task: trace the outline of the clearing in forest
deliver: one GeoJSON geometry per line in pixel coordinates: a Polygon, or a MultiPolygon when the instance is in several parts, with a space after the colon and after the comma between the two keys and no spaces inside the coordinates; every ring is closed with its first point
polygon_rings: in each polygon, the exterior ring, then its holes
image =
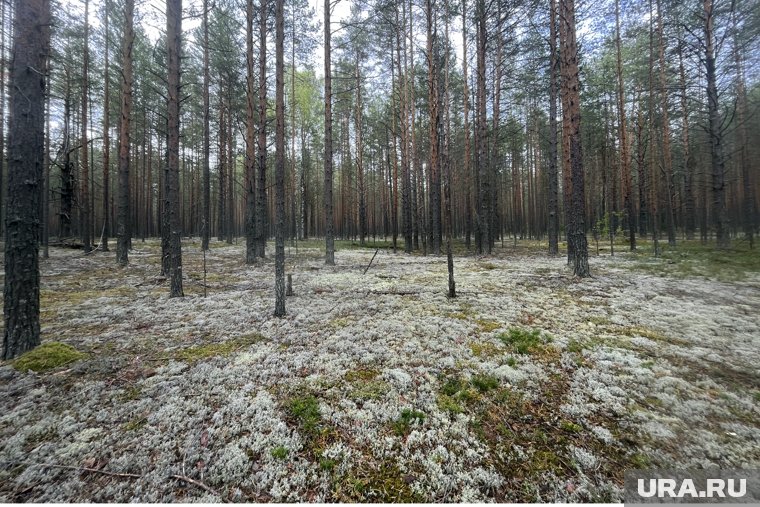
{"type": "Polygon", "coordinates": [[[755,468],[760,466],[760,280],[756,256],[716,259],[698,248],[681,247],[656,261],[641,253],[591,257],[592,279],[572,278],[563,258],[548,258],[535,242],[497,248],[494,257],[455,257],[458,298],[446,299],[446,257],[407,255],[382,249],[366,274],[362,274],[375,251],[340,242],[334,267],[325,267],[320,242],[308,242],[287,250],[286,272],[293,274],[294,295],[287,298],[287,318],[273,318],[273,261],[245,266],[243,246],[215,243],[208,253],[207,297],[203,297],[202,257],[197,240],[183,245],[186,298],[169,299],[166,281],[159,278],[159,244],[135,242],[127,269],[116,269],[113,255],[53,248],[42,265],[41,312],[43,346],[32,356],[0,365],[0,501],[451,501],[621,501],[622,472],[629,467],[708,467],[755,468]]]}

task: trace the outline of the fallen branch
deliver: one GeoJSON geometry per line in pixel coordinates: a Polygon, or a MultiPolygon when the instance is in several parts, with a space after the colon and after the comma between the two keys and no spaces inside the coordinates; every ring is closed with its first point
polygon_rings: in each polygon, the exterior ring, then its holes
{"type": "Polygon", "coordinates": [[[366,275],[366,273],[372,264],[376,256],[379,251],[377,248],[372,258],[369,263],[365,269],[363,273],[363,275],[366,275]]]}
{"type": "Polygon", "coordinates": [[[203,483],[183,475],[178,475],[176,474],[169,477],[171,478],[187,482],[196,486],[204,490],[209,493],[213,494],[223,499],[222,495],[217,491],[203,483]]]}
{"type": "Polygon", "coordinates": [[[141,478],[142,476],[137,474],[125,473],[110,472],[103,470],[86,467],[80,467],[46,463],[22,462],[3,462],[12,465],[38,466],[43,467],[55,468],[73,470],[84,472],[97,473],[110,476],[128,478],[141,478]]]}

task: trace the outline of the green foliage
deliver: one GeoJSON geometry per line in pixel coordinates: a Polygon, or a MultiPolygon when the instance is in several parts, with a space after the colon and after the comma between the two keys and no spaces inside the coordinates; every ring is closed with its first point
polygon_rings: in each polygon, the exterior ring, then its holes
{"type": "Polygon", "coordinates": [[[419,411],[411,409],[403,409],[399,417],[393,422],[392,427],[397,436],[403,436],[408,435],[411,430],[411,426],[416,422],[421,424],[424,420],[425,414],[419,411]]]}
{"type": "Polygon", "coordinates": [[[499,335],[499,339],[506,345],[518,353],[525,355],[539,352],[543,349],[544,345],[550,342],[551,338],[547,336],[542,336],[541,331],[537,329],[531,330],[527,330],[520,328],[510,328],[508,332],[499,335]]]}
{"type": "Polygon", "coordinates": [[[287,409],[290,415],[299,425],[305,433],[313,435],[318,432],[321,416],[318,400],[312,395],[300,396],[290,399],[287,405],[287,409]]]}
{"type": "Polygon", "coordinates": [[[12,363],[15,369],[22,372],[33,371],[39,373],[48,371],[74,362],[85,358],[87,355],[77,350],[72,346],[58,342],[49,342],[43,344],[38,347],[23,354],[12,363]]]}
{"type": "Polygon", "coordinates": [[[126,431],[133,431],[137,430],[141,428],[147,424],[147,417],[138,417],[131,420],[124,424],[123,429],[126,431]]]}
{"type": "Polygon", "coordinates": [[[411,489],[410,484],[415,478],[411,475],[402,473],[397,464],[390,460],[385,460],[379,463],[361,459],[349,472],[334,483],[332,494],[336,502],[343,502],[414,503],[422,502],[423,498],[411,489]]]}
{"type": "Polygon", "coordinates": [[[275,458],[276,459],[282,460],[286,459],[289,453],[288,449],[281,445],[276,447],[271,451],[271,456],[275,458]]]}
{"type": "Polygon", "coordinates": [[[497,378],[493,376],[484,374],[480,374],[472,377],[471,383],[476,389],[482,393],[484,393],[496,388],[499,386],[499,382],[497,378]]]}
{"type": "Polygon", "coordinates": [[[583,430],[582,426],[570,421],[566,421],[564,420],[560,422],[560,427],[564,430],[568,432],[574,433],[578,433],[582,431],[583,430]]]}
{"type": "Polygon", "coordinates": [[[324,471],[329,472],[333,470],[337,464],[336,460],[325,458],[320,458],[319,465],[320,465],[320,469],[324,471]]]}
{"type": "Polygon", "coordinates": [[[219,343],[212,343],[188,348],[181,350],[176,353],[175,358],[182,361],[193,362],[219,356],[225,357],[237,351],[254,344],[263,341],[264,337],[256,333],[254,333],[233,338],[229,340],[219,343]]]}

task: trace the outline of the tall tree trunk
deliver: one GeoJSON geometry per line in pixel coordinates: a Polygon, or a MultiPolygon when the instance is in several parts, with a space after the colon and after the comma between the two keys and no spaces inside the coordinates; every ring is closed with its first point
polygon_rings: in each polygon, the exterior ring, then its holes
{"type": "Polygon", "coordinates": [[[255,185],[256,179],[255,148],[254,99],[255,95],[253,41],[253,23],[254,13],[253,0],[246,0],[246,82],[247,86],[246,101],[246,153],[245,164],[246,218],[245,225],[246,247],[246,264],[256,263],[256,244],[255,185]]]}
{"type": "Polygon", "coordinates": [[[281,317],[285,315],[284,245],[285,237],[285,117],[284,90],[284,0],[275,0],[275,21],[276,69],[276,128],[275,137],[276,149],[275,172],[276,211],[275,240],[275,305],[274,316],[281,317]]]}
{"type": "Polygon", "coordinates": [[[549,42],[550,52],[549,110],[549,150],[548,175],[548,233],[549,255],[558,255],[559,220],[558,207],[558,166],[557,113],[557,83],[559,63],[557,49],[557,27],[556,22],[557,9],[556,0],[550,0],[550,38],[549,42]]]}
{"type": "Polygon", "coordinates": [[[135,35],[133,26],[134,16],[134,0],[125,0],[125,20],[122,45],[122,67],[121,106],[119,136],[118,198],[117,233],[117,261],[119,265],[126,266],[128,262],[130,206],[129,174],[130,170],[130,138],[132,107],[133,81],[133,57],[132,53],[135,35]]]}
{"type": "Polygon", "coordinates": [[[754,189],[751,183],[751,169],[750,156],[748,152],[748,144],[747,121],[750,115],[748,108],[748,103],[745,83],[744,60],[738,38],[736,14],[735,10],[732,14],[732,22],[734,33],[734,61],[736,69],[736,79],[737,101],[736,105],[738,124],[739,163],[741,171],[741,184],[743,196],[741,207],[743,218],[743,227],[750,249],[754,248],[754,231],[756,226],[754,212],[754,189]]]}
{"type": "Polygon", "coordinates": [[[104,31],[105,35],[104,64],[104,95],[103,118],[103,179],[102,183],[103,189],[102,203],[103,225],[103,230],[101,244],[101,251],[109,251],[108,239],[110,234],[109,206],[110,194],[110,81],[109,62],[110,52],[109,15],[110,9],[109,0],[105,0],[104,13],[104,31]]]}
{"type": "Polygon", "coordinates": [[[572,184],[571,217],[569,241],[572,246],[573,256],[573,271],[575,276],[582,277],[590,276],[585,225],[585,184],[581,138],[580,109],[580,91],[575,22],[574,0],[560,0],[559,30],[562,62],[562,88],[563,108],[567,109],[569,116],[569,122],[567,132],[570,157],[570,168],[572,184]]]}
{"type": "Polygon", "coordinates": [[[180,82],[181,21],[182,17],[182,0],[167,0],[167,23],[166,28],[167,46],[168,92],[167,113],[168,137],[167,150],[168,154],[167,189],[168,220],[170,231],[170,297],[184,297],[182,282],[181,234],[179,191],[179,162],[180,82]]]}
{"type": "Polygon", "coordinates": [[[723,151],[723,142],[722,121],[719,109],[719,98],[717,86],[714,23],[715,14],[713,0],[704,0],[703,4],[704,10],[704,37],[706,77],[706,86],[708,105],[708,133],[710,140],[712,181],[713,214],[716,231],[716,239],[718,248],[726,249],[730,246],[725,183],[725,163],[723,151]]]}
{"type": "Polygon", "coordinates": [[[681,91],[682,136],[683,153],[684,191],[684,222],[686,237],[687,240],[693,240],[696,227],[696,213],[694,197],[694,187],[695,159],[690,144],[689,116],[685,69],[683,58],[683,44],[679,44],[678,49],[680,87],[681,91]]]}
{"type": "Polygon", "coordinates": [[[330,18],[331,0],[324,0],[324,60],[325,82],[325,137],[324,146],[325,150],[324,163],[324,196],[325,218],[325,237],[326,247],[325,264],[330,265],[335,265],[334,253],[333,210],[333,181],[332,120],[331,51],[331,29],[330,18]]]}
{"type": "Polygon", "coordinates": [[[208,15],[209,7],[208,0],[203,0],[203,19],[202,23],[203,41],[203,143],[202,151],[203,165],[203,204],[201,232],[202,240],[202,250],[208,250],[211,233],[210,208],[211,208],[210,199],[210,99],[209,95],[210,81],[209,42],[208,15]]]}
{"type": "Polygon", "coordinates": [[[16,0],[15,5],[13,46],[10,73],[10,93],[8,131],[8,188],[5,221],[4,333],[2,359],[10,360],[40,344],[39,306],[40,302],[40,279],[38,249],[40,233],[40,190],[44,164],[45,110],[45,76],[36,69],[45,69],[50,37],[50,5],[48,0],[16,0]]]}
{"type": "Polygon", "coordinates": [[[440,130],[439,91],[437,61],[437,51],[435,47],[437,36],[435,24],[436,11],[432,0],[426,0],[427,40],[428,78],[430,124],[430,177],[431,181],[430,198],[430,212],[432,220],[432,237],[431,248],[434,255],[441,255],[441,239],[439,232],[441,225],[440,179],[440,162],[439,153],[440,143],[439,134],[440,130]]]}
{"type": "MultiPolygon", "coordinates": [[[[442,158],[444,173],[444,214],[448,279],[448,297],[452,298],[456,297],[456,292],[454,274],[454,268],[452,246],[452,228],[451,183],[451,163],[450,154],[451,134],[450,101],[449,56],[450,50],[447,45],[445,56],[444,110],[445,124],[442,158]]],[[[446,0],[445,3],[445,40],[449,41],[449,2],[446,0]]]]}
{"type": "Polygon", "coordinates": [[[658,15],[657,19],[659,62],[659,77],[661,108],[662,134],[663,138],[662,142],[663,146],[663,170],[666,181],[665,184],[667,212],[668,242],[669,246],[676,246],[674,193],[669,118],[668,84],[666,74],[665,49],[665,43],[663,29],[663,15],[662,11],[661,0],[657,0],[657,7],[658,15]]]}
{"type": "Polygon", "coordinates": [[[356,68],[356,101],[355,122],[356,142],[357,158],[356,156],[357,170],[357,175],[359,198],[359,226],[360,244],[365,246],[365,239],[367,235],[366,193],[364,180],[363,153],[362,104],[362,84],[360,70],[360,60],[357,55],[356,68]]]}
{"type": "Polygon", "coordinates": [[[489,194],[490,196],[486,138],[486,75],[485,60],[487,44],[486,22],[487,16],[485,0],[477,0],[476,9],[477,39],[477,100],[476,115],[477,119],[476,150],[476,160],[475,165],[478,172],[478,205],[477,224],[478,236],[478,254],[491,254],[491,243],[490,236],[492,231],[489,230],[489,194]]]}
{"type": "Polygon", "coordinates": [[[226,137],[227,143],[227,159],[228,163],[227,176],[227,194],[225,218],[226,218],[226,240],[227,244],[232,244],[235,231],[234,198],[234,192],[235,170],[236,162],[233,154],[234,150],[235,137],[233,135],[233,109],[231,96],[233,86],[232,79],[228,77],[227,98],[227,109],[228,113],[227,122],[227,133],[226,137]]]}
{"type": "Polygon", "coordinates": [[[268,230],[267,225],[266,163],[267,155],[266,137],[267,109],[266,55],[267,21],[269,8],[267,0],[260,0],[259,19],[259,77],[258,90],[259,94],[258,123],[258,178],[256,184],[256,220],[255,229],[257,236],[257,256],[264,258],[268,230]]]}
{"type": "Polygon", "coordinates": [[[626,214],[627,225],[629,230],[629,246],[631,251],[636,250],[636,218],[632,187],[628,138],[625,104],[625,95],[622,62],[620,15],[620,0],[616,0],[615,6],[616,12],[616,35],[615,39],[616,49],[617,98],[618,105],[620,150],[620,159],[624,206],[626,214]]]}
{"type": "Polygon", "coordinates": [[[84,46],[82,76],[81,119],[81,153],[80,157],[82,169],[81,186],[82,201],[80,204],[80,208],[82,216],[82,238],[85,253],[91,251],[91,237],[89,179],[88,121],[89,65],[89,0],[85,0],[84,25],[84,46]]]}
{"type": "Polygon", "coordinates": [[[465,195],[465,244],[468,251],[471,247],[471,238],[473,226],[473,213],[472,198],[473,188],[471,146],[471,135],[469,118],[470,114],[470,96],[468,76],[467,39],[467,0],[462,0],[462,24],[463,28],[462,33],[463,102],[464,132],[464,152],[463,171],[465,183],[464,193],[465,195]]]}

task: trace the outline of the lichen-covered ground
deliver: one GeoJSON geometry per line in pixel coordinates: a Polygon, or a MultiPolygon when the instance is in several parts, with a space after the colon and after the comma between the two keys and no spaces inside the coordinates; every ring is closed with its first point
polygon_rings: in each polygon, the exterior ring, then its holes
{"type": "Polygon", "coordinates": [[[128,269],[117,269],[112,253],[51,249],[51,258],[42,263],[42,342],[62,342],[86,357],[41,373],[17,371],[18,364],[0,363],[0,501],[439,501],[462,502],[499,501],[620,501],[623,470],[633,467],[760,467],[760,274],[744,272],[738,281],[669,273],[669,259],[651,260],[629,253],[591,258],[593,279],[574,280],[561,258],[549,258],[534,245],[500,248],[490,258],[458,257],[455,261],[458,298],[446,299],[446,257],[395,254],[381,249],[368,273],[362,274],[375,250],[348,248],[336,252],[336,267],[325,267],[318,248],[288,248],[287,272],[292,273],[295,295],[287,299],[287,318],[273,318],[273,261],[245,266],[242,245],[214,244],[208,255],[207,297],[203,296],[201,257],[198,241],[184,243],[186,298],[169,299],[167,284],[159,275],[157,242],[135,242],[128,269]]]}

